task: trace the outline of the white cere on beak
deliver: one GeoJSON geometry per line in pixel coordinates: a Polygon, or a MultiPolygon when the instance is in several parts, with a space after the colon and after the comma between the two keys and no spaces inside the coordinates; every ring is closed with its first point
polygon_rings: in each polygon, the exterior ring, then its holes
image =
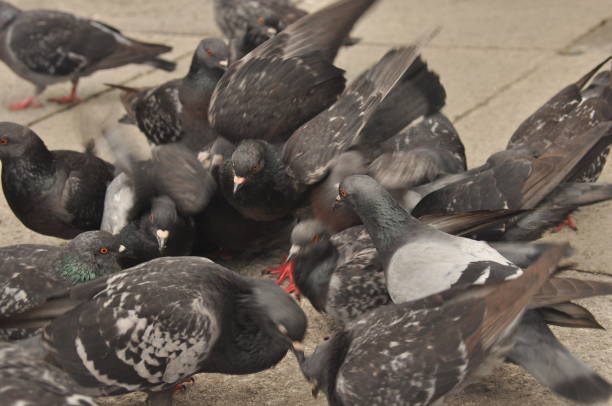
{"type": "Polygon", "coordinates": [[[271,36],[273,36],[277,34],[277,30],[271,27],[270,26],[267,30],[267,34],[271,36]]]}
{"type": "Polygon", "coordinates": [[[227,67],[228,65],[228,60],[226,59],[219,61],[219,65],[223,67],[227,67]]]}
{"type": "Polygon", "coordinates": [[[159,229],[157,230],[156,231],[156,235],[161,239],[167,239],[169,235],[169,231],[167,230],[163,230],[159,229]]]}
{"type": "Polygon", "coordinates": [[[120,253],[125,251],[126,249],[127,248],[123,245],[120,245],[118,249],[118,253],[119,251],[120,253]]]}
{"type": "Polygon", "coordinates": [[[235,185],[239,185],[243,184],[246,180],[246,178],[237,176],[234,176],[233,179],[233,181],[235,185]]]}

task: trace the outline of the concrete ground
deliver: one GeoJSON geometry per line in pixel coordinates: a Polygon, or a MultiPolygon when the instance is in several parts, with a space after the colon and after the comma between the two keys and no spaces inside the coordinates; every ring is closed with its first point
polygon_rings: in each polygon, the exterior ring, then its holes
{"type": "MultiPolygon", "coordinates": [[[[409,42],[420,33],[437,25],[444,27],[441,33],[424,52],[424,57],[440,75],[448,93],[446,112],[454,122],[464,141],[471,166],[480,164],[492,153],[503,148],[511,134],[521,121],[561,88],[576,80],[607,55],[612,50],[612,10],[609,0],[519,0],[515,1],[491,0],[383,0],[359,24],[354,35],[363,39],[360,45],[341,51],[337,62],[352,79],[391,47],[409,42]]],[[[101,129],[113,125],[122,112],[117,95],[102,84],[153,85],[186,73],[192,52],[201,38],[219,34],[213,22],[211,0],[100,0],[95,2],[78,0],[18,0],[21,8],[55,8],[106,21],[137,38],[171,44],[175,49],[168,57],[180,63],[175,73],[158,72],[142,66],[131,66],[98,73],[83,81],[80,88],[81,104],[65,108],[47,102],[43,108],[14,113],[6,110],[5,105],[29,95],[33,88],[0,64],[0,105],[0,121],[12,121],[31,126],[52,149],[82,149],[83,140],[100,135],[101,129]]],[[[176,395],[177,405],[323,405],[324,399],[311,399],[309,387],[300,375],[291,355],[276,367],[259,374],[240,377],[202,374],[187,391],[176,395]]],[[[577,250],[575,261],[582,277],[609,280],[611,274],[612,204],[606,203],[583,209],[575,216],[579,232],[563,231],[547,238],[570,241],[577,250]]],[[[490,377],[467,388],[447,402],[452,405],[566,405],[515,366],[502,366],[490,377]]],[[[557,329],[559,336],[567,346],[607,379],[612,381],[612,337],[607,331],[593,331],[557,329]]],[[[61,241],[35,234],[22,226],[12,214],[4,199],[0,199],[1,245],[21,243],[61,243],[61,241]]],[[[307,346],[309,351],[329,333],[328,323],[304,303],[310,319],[307,346]]],[[[603,327],[612,328],[612,298],[596,298],[582,302],[598,317],[603,327]]],[[[258,277],[262,268],[278,262],[281,252],[251,261],[234,261],[231,268],[258,277]]],[[[140,405],[145,395],[133,394],[100,401],[105,405],[140,405]]],[[[61,96],[68,92],[69,84],[50,87],[45,97],[61,96]]],[[[301,5],[308,10],[318,9],[329,0],[304,0],[301,5]]],[[[612,182],[612,167],[609,163],[600,181],[612,182]]],[[[137,130],[121,127],[125,132],[142,142],[137,130]]]]}

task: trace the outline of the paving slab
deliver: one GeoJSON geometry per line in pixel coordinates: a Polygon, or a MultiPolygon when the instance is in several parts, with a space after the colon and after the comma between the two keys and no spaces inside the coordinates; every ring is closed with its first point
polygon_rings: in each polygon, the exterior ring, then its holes
{"type": "MultiPolygon", "coordinates": [[[[363,39],[359,45],[341,50],[337,61],[351,79],[373,63],[391,47],[408,43],[424,31],[442,24],[443,30],[424,51],[425,60],[440,74],[448,94],[446,112],[454,121],[466,145],[470,167],[482,163],[488,155],[503,148],[517,125],[557,91],[586,72],[612,49],[612,40],[607,23],[612,14],[609,0],[519,0],[511,2],[502,0],[383,0],[357,24],[354,35],[363,39]]],[[[200,39],[220,32],[213,23],[211,0],[101,0],[96,2],[77,0],[19,0],[18,5],[23,8],[58,8],[114,25],[135,38],[166,43],[175,47],[168,57],[179,62],[176,72],[167,73],[136,65],[97,73],[82,81],[80,92],[84,103],[66,108],[47,103],[43,109],[14,113],[0,107],[0,121],[8,120],[32,125],[50,147],[82,150],[83,140],[99,136],[103,129],[114,129],[146,149],[144,137],[133,127],[116,125],[116,120],[123,114],[116,91],[110,91],[103,84],[109,82],[137,86],[153,85],[185,74],[194,48],[200,39]]],[[[200,375],[189,389],[174,396],[178,406],[212,405],[325,405],[325,399],[311,399],[309,386],[302,378],[293,358],[290,354],[276,367],[258,374],[244,376],[200,375]]],[[[545,238],[557,241],[570,241],[578,253],[572,259],[583,272],[572,275],[610,281],[612,257],[612,204],[604,203],[580,210],[575,216],[579,232],[563,231],[545,238]]],[[[477,405],[509,406],[537,405],[566,405],[517,367],[504,365],[487,378],[472,385],[447,401],[452,406],[477,405]]],[[[608,379],[612,381],[612,338],[608,331],[587,331],[579,329],[554,329],[562,341],[576,354],[608,379]]],[[[19,243],[42,243],[61,244],[61,240],[38,235],[24,228],[9,210],[4,199],[0,197],[0,245],[19,243]]],[[[33,89],[0,63],[1,105],[27,96],[33,89]]],[[[227,266],[247,275],[260,278],[262,268],[277,264],[284,253],[277,251],[261,257],[231,261],[227,266]]],[[[308,303],[302,302],[310,323],[306,344],[309,352],[331,332],[330,321],[315,312],[308,303]]],[[[612,298],[598,298],[582,301],[608,329],[612,328],[612,298]]],[[[102,399],[101,404],[110,406],[139,405],[145,400],[142,393],[102,399]]],[[[50,87],[44,97],[61,96],[69,90],[68,83],[50,87]]],[[[302,0],[300,6],[314,11],[331,0],[302,0]]],[[[612,165],[608,164],[600,181],[612,182],[612,165]]],[[[99,150],[104,158],[113,159],[100,141],[99,150]]]]}

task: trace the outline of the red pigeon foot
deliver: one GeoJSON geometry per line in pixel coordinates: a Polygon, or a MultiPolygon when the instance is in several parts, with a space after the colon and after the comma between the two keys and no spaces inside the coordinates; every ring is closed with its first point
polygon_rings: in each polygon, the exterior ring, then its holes
{"type": "Polygon", "coordinates": [[[21,102],[13,103],[8,106],[9,110],[13,111],[17,111],[22,110],[29,108],[39,108],[43,105],[37,102],[36,103],[36,98],[35,96],[31,96],[21,102]]]}
{"type": "Polygon", "coordinates": [[[573,219],[569,215],[562,223],[555,227],[554,232],[558,232],[562,230],[563,228],[567,226],[568,227],[574,231],[578,230],[577,226],[573,219]]]}
{"type": "Polygon", "coordinates": [[[61,97],[53,98],[49,98],[50,101],[60,104],[68,104],[74,102],[79,102],[80,100],[78,96],[76,96],[76,92],[74,92],[69,95],[61,97]]]}
{"type": "Polygon", "coordinates": [[[188,387],[184,384],[193,384],[195,381],[193,377],[191,377],[184,380],[180,383],[176,384],[172,389],[172,393],[175,393],[181,391],[185,391],[187,388],[188,387]]]}

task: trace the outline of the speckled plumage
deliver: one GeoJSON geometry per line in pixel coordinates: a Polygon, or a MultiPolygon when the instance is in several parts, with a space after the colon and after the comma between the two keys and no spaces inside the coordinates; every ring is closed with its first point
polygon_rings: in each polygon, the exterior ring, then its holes
{"type": "MultiPolygon", "coordinates": [[[[52,321],[44,329],[43,338],[49,351],[49,359],[66,371],[83,389],[93,395],[129,392],[139,390],[159,391],[172,388],[175,384],[195,373],[210,372],[233,374],[254,373],[273,366],[283,358],[289,347],[290,340],[302,340],[306,327],[306,317],[293,299],[269,281],[247,279],[202,257],[167,257],[157,259],[104,279],[80,286],[67,293],[73,302],[72,309],[52,321]],[[278,325],[284,326],[285,336],[279,332],[278,325]]],[[[51,311],[55,303],[50,301],[43,310],[51,311]]]]}
{"type": "Polygon", "coordinates": [[[89,151],[84,153],[73,151],[49,151],[39,137],[32,130],[14,123],[0,123],[0,139],[6,139],[6,143],[0,144],[0,158],[2,162],[2,182],[5,198],[14,213],[24,225],[35,232],[60,238],[69,239],[84,231],[99,229],[102,218],[106,188],[113,178],[114,169],[112,165],[96,157],[89,151]]]}
{"type": "MultiPolygon", "coordinates": [[[[0,58],[18,75],[34,84],[38,95],[50,84],[71,80],[76,83],[80,77],[87,76],[98,70],[113,68],[132,63],[143,63],[169,70],[174,70],[174,63],[159,59],[158,55],[171,51],[170,47],[162,45],[141,42],[125,37],[116,29],[103,23],[78,17],[71,14],[50,10],[30,10],[19,12],[0,32],[0,58]]],[[[7,3],[2,2],[0,8],[7,7],[7,3]]]]}
{"type": "Polygon", "coordinates": [[[0,390],[3,405],[25,405],[66,406],[97,406],[92,398],[75,393],[75,384],[65,372],[56,367],[33,356],[30,351],[17,345],[0,342],[0,380],[3,386],[0,390]]]}
{"type": "MultiPolygon", "coordinates": [[[[119,248],[119,243],[117,239],[106,232],[96,231],[90,231],[79,235],[65,245],[60,247],[45,245],[24,244],[4,247],[0,248],[0,318],[7,318],[41,304],[58,292],[76,284],[83,283],[119,270],[117,259],[119,248]]],[[[0,335],[14,338],[25,335],[18,332],[1,332],[0,335]]]]}

